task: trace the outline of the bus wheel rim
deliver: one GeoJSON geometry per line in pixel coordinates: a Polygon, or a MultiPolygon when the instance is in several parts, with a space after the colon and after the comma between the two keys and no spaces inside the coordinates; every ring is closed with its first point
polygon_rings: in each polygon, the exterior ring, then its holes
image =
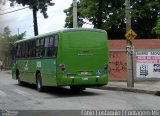
{"type": "Polygon", "coordinates": [[[21,84],[20,75],[18,75],[18,84],[21,84]]]}
{"type": "Polygon", "coordinates": [[[39,90],[41,87],[40,83],[40,79],[38,79],[38,81],[37,86],[39,90]]]}

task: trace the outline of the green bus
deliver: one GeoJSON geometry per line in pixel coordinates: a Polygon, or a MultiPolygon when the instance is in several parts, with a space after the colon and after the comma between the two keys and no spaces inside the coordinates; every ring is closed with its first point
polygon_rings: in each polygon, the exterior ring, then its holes
{"type": "Polygon", "coordinates": [[[88,29],[82,28],[74,29],[65,29],[58,31],[36,36],[32,38],[20,40],[14,43],[13,56],[12,79],[17,79],[19,85],[26,83],[32,84],[36,84],[38,91],[42,91],[45,86],[54,86],[58,87],[63,86],[70,86],[71,89],[76,90],[81,88],[85,88],[89,86],[101,86],[107,84],[108,80],[108,66],[109,60],[108,43],[108,39],[106,31],[98,29],[88,29]]]}

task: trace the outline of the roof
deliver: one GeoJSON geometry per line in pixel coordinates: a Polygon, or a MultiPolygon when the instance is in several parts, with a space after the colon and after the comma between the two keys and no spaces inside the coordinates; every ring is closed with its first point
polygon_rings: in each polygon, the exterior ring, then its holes
{"type": "Polygon", "coordinates": [[[68,29],[63,29],[63,32],[68,32],[81,31],[90,31],[101,32],[106,33],[106,31],[104,30],[93,28],[95,29],[87,28],[70,28],[68,29]]]}
{"type": "Polygon", "coordinates": [[[36,36],[34,36],[30,38],[17,41],[16,43],[19,43],[25,41],[29,41],[30,40],[39,38],[48,36],[49,35],[55,34],[59,32],[65,33],[68,32],[83,31],[90,31],[99,32],[106,33],[106,31],[105,30],[97,29],[83,28],[66,28],[68,29],[57,30],[59,31],[54,31],[47,33],[36,36]]]}

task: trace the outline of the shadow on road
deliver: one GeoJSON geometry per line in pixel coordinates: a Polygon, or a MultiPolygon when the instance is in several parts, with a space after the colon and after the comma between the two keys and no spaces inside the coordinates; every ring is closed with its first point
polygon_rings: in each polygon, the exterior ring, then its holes
{"type": "MultiPolygon", "coordinates": [[[[68,87],[45,87],[43,92],[40,93],[43,93],[48,94],[58,97],[74,97],[78,96],[82,97],[85,96],[94,96],[97,95],[95,96],[99,95],[103,94],[98,92],[94,91],[96,92],[92,91],[87,91],[87,87],[86,90],[80,91],[73,91],[68,87]]],[[[26,83],[22,86],[19,87],[21,87],[34,90],[35,91],[37,91],[36,86],[37,85],[29,84],[26,83]]],[[[16,86],[20,86],[17,84],[16,84],[16,86]]]]}

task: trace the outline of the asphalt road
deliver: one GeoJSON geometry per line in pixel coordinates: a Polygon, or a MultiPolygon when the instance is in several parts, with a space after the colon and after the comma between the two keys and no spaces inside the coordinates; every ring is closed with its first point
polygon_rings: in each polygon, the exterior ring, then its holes
{"type": "Polygon", "coordinates": [[[103,90],[87,88],[85,91],[79,92],[73,92],[68,88],[67,87],[63,88],[47,88],[45,92],[41,93],[36,90],[35,86],[25,85],[27,86],[21,86],[17,85],[17,80],[12,80],[11,76],[12,75],[8,73],[3,71],[0,71],[0,109],[4,111],[11,110],[17,111],[22,113],[23,115],[31,113],[34,116],[36,112],[40,114],[38,116],[44,115],[45,113],[45,116],[50,115],[54,113],[56,115],[63,116],[63,115],[67,116],[67,114],[71,116],[77,114],[82,115],[83,111],[88,110],[109,110],[107,109],[114,110],[156,110],[160,109],[160,97],[152,95],[137,93],[118,91],[103,90]]]}

